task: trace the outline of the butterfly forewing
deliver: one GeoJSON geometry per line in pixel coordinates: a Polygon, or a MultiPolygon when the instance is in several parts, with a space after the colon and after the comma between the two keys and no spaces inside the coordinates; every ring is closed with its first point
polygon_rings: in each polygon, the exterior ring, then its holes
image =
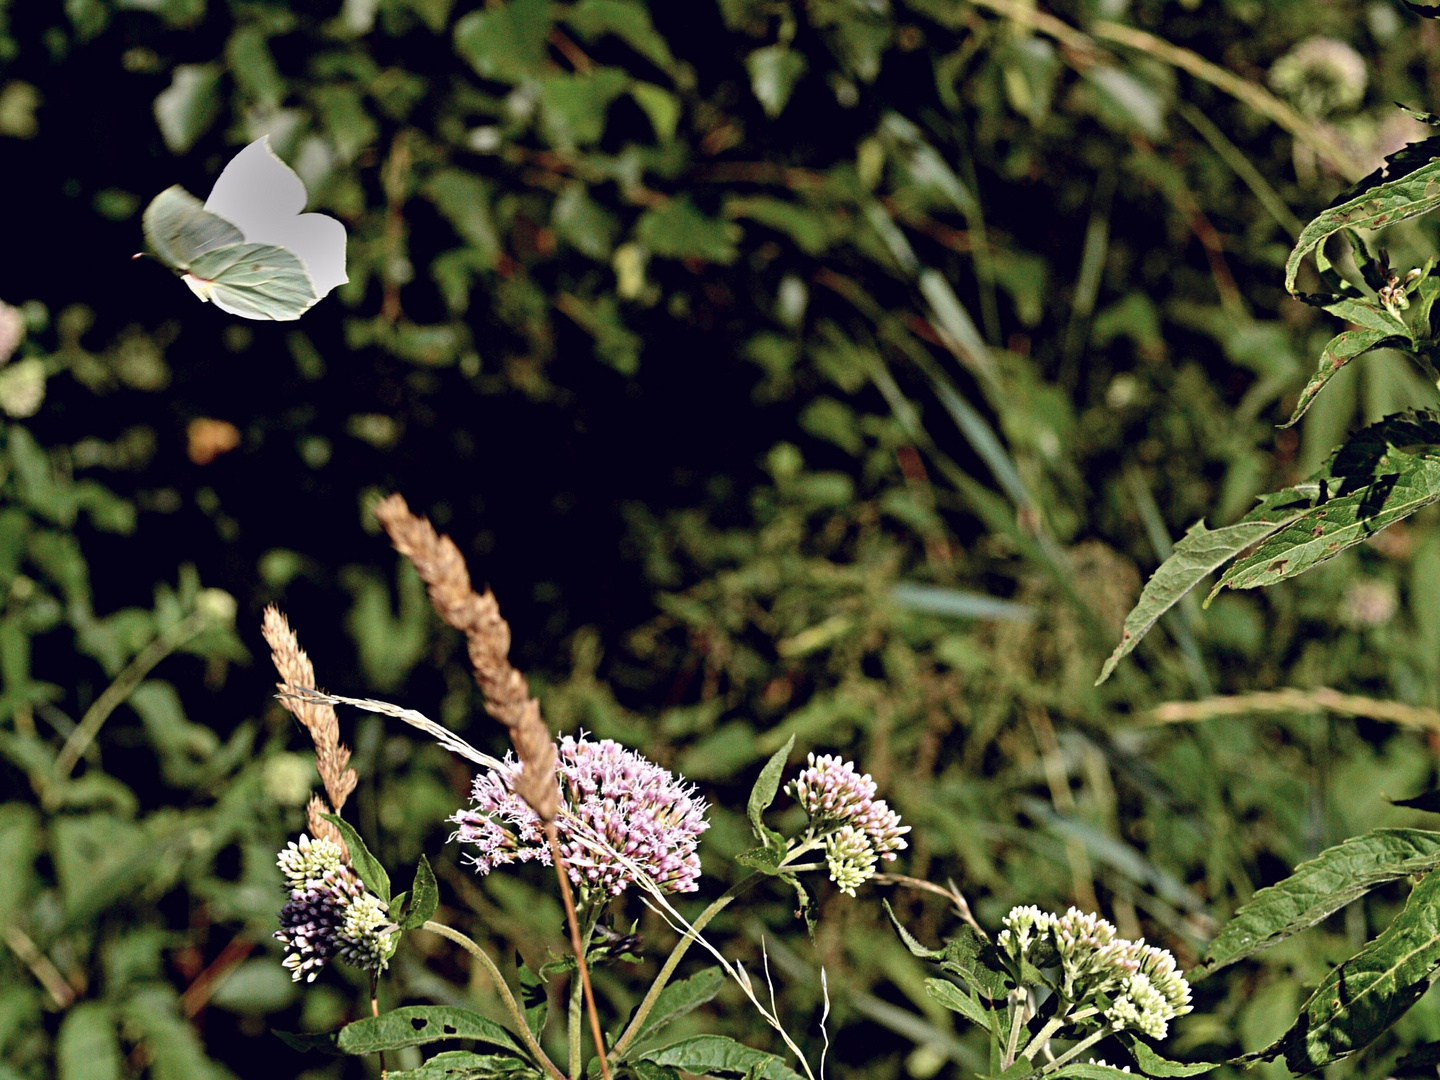
{"type": "Polygon", "coordinates": [[[200,201],[177,185],[166,189],[151,202],[144,213],[142,224],[147,243],[158,257],[173,268],[187,271],[195,260],[210,251],[244,243],[245,238],[239,229],[223,218],[205,210],[200,201]]]}
{"type": "Polygon", "coordinates": [[[204,253],[190,265],[190,274],[199,281],[191,285],[195,292],[226,312],[245,318],[284,321],[296,319],[318,301],[313,284],[303,264],[295,255],[281,247],[259,244],[237,244],[204,253]]]}

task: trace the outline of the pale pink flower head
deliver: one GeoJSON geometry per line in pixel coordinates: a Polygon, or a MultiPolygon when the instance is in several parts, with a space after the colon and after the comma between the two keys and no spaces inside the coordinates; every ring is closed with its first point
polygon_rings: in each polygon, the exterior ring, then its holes
{"type": "MultiPolygon", "coordinates": [[[[611,740],[590,741],[583,733],[578,739],[567,735],[560,740],[557,773],[561,791],[561,812],[556,821],[559,842],[572,882],[583,888],[618,895],[638,879],[637,870],[666,893],[695,891],[699,877],[698,838],[710,825],[703,819],[708,806],[682,779],[611,740]]],[[[469,859],[481,874],[510,863],[536,861],[549,865],[551,858],[539,816],[511,789],[507,773],[492,770],[475,777],[471,808],[458,811],[450,820],[458,826],[451,839],[477,848],[469,859]]],[[[506,757],[507,770],[518,770],[512,754],[506,757]]]]}
{"type": "Polygon", "coordinates": [[[821,829],[851,825],[865,834],[877,855],[887,860],[895,860],[895,852],[908,846],[903,837],[911,828],[900,824],[900,816],[883,801],[875,798],[876,785],[869,774],[858,774],[853,763],[834,755],[816,755],[812,753],[807,756],[808,766],[785,788],[804,809],[813,826],[821,829]]]}

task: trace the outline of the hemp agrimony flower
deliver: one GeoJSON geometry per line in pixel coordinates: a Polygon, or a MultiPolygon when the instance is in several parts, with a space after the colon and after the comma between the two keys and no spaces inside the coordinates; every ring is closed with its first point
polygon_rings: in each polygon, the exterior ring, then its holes
{"type": "Polygon", "coordinates": [[[382,900],[367,891],[355,871],[345,863],[342,848],[332,841],[303,835],[279,854],[277,862],[290,888],[290,898],[279,913],[280,929],[273,935],[285,944],[287,954],[282,965],[291,971],[293,981],[312,981],[333,956],[377,974],[386,968],[396,934],[382,900]]]}
{"type": "Polygon", "coordinates": [[[1041,968],[1059,965],[1061,980],[1057,989],[1063,1000],[1081,1009],[1092,1004],[1114,1029],[1133,1028],[1155,1039],[1165,1038],[1170,1020],[1191,1011],[1189,986],[1169,951],[1118,937],[1114,925],[1096,915],[1071,907],[1062,917],[1047,913],[1033,906],[1013,907],[997,940],[998,947],[1018,963],[1023,959],[1041,968]]]}
{"type": "Polygon", "coordinates": [[[826,861],[831,878],[844,893],[853,896],[857,887],[874,875],[877,859],[895,860],[895,852],[908,846],[903,836],[911,827],[900,825],[899,815],[882,800],[875,799],[876,785],[869,774],[856,774],[854,764],[834,755],[814,755],[807,755],[807,767],[784,789],[805,809],[813,835],[823,835],[826,861]]]}
{"type": "MultiPolygon", "coordinates": [[[[578,739],[568,736],[560,739],[557,771],[561,794],[561,814],[555,819],[561,848],[572,881],[581,888],[618,895],[637,879],[635,867],[664,892],[694,892],[699,877],[698,836],[710,826],[703,818],[708,805],[680,778],[611,740],[590,741],[583,735],[578,739]],[[624,863],[609,853],[611,849],[626,858],[624,863]]],[[[450,839],[474,846],[479,853],[468,856],[481,875],[514,862],[538,861],[549,866],[551,857],[538,814],[511,788],[511,773],[492,770],[475,777],[471,808],[459,811],[450,820],[459,827],[450,839]]],[[[512,753],[504,762],[509,769],[518,769],[512,753]]]]}

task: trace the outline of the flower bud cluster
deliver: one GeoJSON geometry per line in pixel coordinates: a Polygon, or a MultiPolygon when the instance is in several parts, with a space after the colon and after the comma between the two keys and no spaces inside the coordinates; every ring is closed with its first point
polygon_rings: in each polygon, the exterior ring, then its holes
{"type": "Polygon", "coordinates": [[[1170,1020],[1191,1011],[1189,986],[1169,951],[1119,937],[1113,924],[1097,916],[1072,907],[1062,916],[1051,915],[1033,906],[1012,908],[996,944],[1016,962],[1024,960],[1039,966],[1050,966],[1058,960],[1062,975],[1061,995],[1074,1004],[1109,999],[1101,1012],[1115,1029],[1133,1028],[1155,1039],[1165,1038],[1170,1020]]]}
{"type": "Polygon", "coordinates": [[[878,859],[895,860],[895,852],[908,846],[903,837],[911,828],[901,825],[899,815],[882,800],[875,798],[876,784],[869,774],[857,774],[853,764],[835,755],[816,755],[812,753],[807,756],[807,766],[785,789],[805,810],[812,830],[825,834],[824,845],[830,876],[843,892],[853,896],[856,887],[873,876],[878,859]]]}
{"type": "Polygon", "coordinates": [[[389,962],[395,931],[382,900],[367,891],[355,871],[345,863],[342,849],[334,841],[302,835],[279,854],[277,862],[290,888],[290,898],[279,913],[280,929],[274,936],[286,946],[285,967],[291,971],[293,980],[313,982],[321,969],[335,956],[372,972],[383,971],[389,962]]]}
{"type": "MultiPolygon", "coordinates": [[[[580,887],[618,895],[636,880],[636,869],[667,893],[695,891],[699,877],[698,838],[709,826],[703,816],[708,807],[682,779],[611,740],[590,741],[584,734],[578,739],[566,735],[560,742],[557,768],[563,811],[556,823],[561,850],[573,882],[580,887]]],[[[479,852],[468,857],[482,875],[501,865],[535,860],[548,865],[552,858],[539,816],[510,786],[508,774],[493,770],[476,777],[472,791],[473,807],[459,811],[450,820],[459,827],[450,839],[474,846],[479,852]]]]}

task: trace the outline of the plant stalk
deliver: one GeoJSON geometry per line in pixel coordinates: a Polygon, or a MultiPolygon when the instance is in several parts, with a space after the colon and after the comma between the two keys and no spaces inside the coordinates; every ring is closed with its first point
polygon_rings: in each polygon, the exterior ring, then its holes
{"type": "MultiPolygon", "coordinates": [[[[611,1080],[603,1032],[601,1027],[585,956],[589,936],[593,926],[593,921],[582,935],[565,864],[558,840],[558,829],[552,820],[544,826],[570,930],[580,983],[588,1009],[591,1031],[600,1068],[602,1080],[611,1080]]],[[[580,1078],[579,1027],[572,1007],[571,1039],[572,1053],[571,1069],[576,1080],[580,1078]]]]}
{"type": "Polygon", "coordinates": [[[428,920],[422,927],[459,945],[480,962],[490,976],[514,1025],[514,1033],[519,1036],[536,1061],[552,1080],[567,1080],[566,1075],[551,1061],[526,1023],[524,1014],[495,963],[479,945],[466,935],[446,925],[428,920]]]}

